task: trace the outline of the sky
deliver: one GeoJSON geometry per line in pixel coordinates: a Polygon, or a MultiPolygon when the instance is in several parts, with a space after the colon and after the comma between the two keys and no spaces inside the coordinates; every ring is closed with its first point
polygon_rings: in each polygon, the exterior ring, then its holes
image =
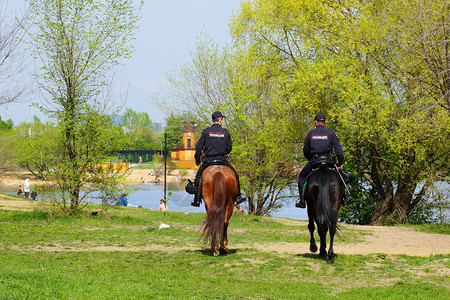
{"type": "MultiPolygon", "coordinates": [[[[239,3],[243,0],[146,0],[140,14],[141,18],[134,40],[135,51],[130,59],[124,61],[124,66],[118,66],[114,90],[123,92],[117,94],[127,94],[125,102],[115,101],[138,112],[147,112],[153,122],[163,122],[164,115],[153,102],[155,97],[167,83],[167,75],[181,65],[190,62],[190,51],[194,49],[197,37],[202,31],[220,45],[224,46],[231,43],[228,25],[232,14],[239,8],[239,3]]],[[[25,121],[32,122],[34,114],[43,120],[47,119],[38,109],[30,106],[32,102],[42,102],[43,95],[29,95],[19,103],[13,103],[0,106],[0,115],[3,120],[12,119],[15,125],[25,121]]]]}

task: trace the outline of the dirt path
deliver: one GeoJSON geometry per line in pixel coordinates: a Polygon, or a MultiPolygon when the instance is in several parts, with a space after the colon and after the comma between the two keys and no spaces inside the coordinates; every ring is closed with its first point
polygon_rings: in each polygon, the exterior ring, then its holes
{"type": "MultiPolygon", "coordinates": [[[[334,252],[344,254],[359,254],[364,255],[376,253],[381,253],[390,255],[401,254],[412,256],[427,256],[441,254],[450,254],[450,235],[436,234],[428,233],[417,231],[411,228],[398,227],[364,226],[341,225],[344,236],[335,238],[334,247],[334,252]],[[364,240],[358,243],[349,243],[345,241],[345,228],[353,228],[367,233],[363,236],[364,240]]],[[[294,254],[297,253],[309,253],[309,243],[271,243],[267,244],[255,245],[258,250],[263,251],[294,254]]],[[[318,246],[320,242],[316,241],[318,246]]]]}

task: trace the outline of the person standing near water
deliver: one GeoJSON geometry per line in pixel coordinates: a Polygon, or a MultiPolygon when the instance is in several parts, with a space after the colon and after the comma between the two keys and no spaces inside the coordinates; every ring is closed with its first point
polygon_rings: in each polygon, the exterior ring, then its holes
{"type": "Polygon", "coordinates": [[[30,182],[29,178],[26,178],[24,185],[24,190],[25,198],[29,198],[31,189],[30,188],[30,182]]]}

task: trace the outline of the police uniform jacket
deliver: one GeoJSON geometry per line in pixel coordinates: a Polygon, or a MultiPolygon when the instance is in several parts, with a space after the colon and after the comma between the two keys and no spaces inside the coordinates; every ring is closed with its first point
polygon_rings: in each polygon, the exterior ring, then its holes
{"type": "Polygon", "coordinates": [[[231,152],[232,148],[232,144],[231,137],[227,129],[223,128],[218,124],[213,124],[212,126],[205,129],[202,133],[196,145],[196,149],[195,158],[196,164],[200,164],[201,157],[204,163],[205,162],[215,160],[226,160],[226,156],[231,152]],[[203,152],[203,159],[202,157],[203,152]]]}
{"type": "Polygon", "coordinates": [[[319,125],[314,129],[309,132],[305,140],[303,150],[305,157],[310,160],[314,159],[317,155],[325,155],[330,153],[334,150],[338,160],[337,165],[339,166],[343,164],[343,151],[338,139],[334,131],[325,127],[324,125],[319,125]]]}

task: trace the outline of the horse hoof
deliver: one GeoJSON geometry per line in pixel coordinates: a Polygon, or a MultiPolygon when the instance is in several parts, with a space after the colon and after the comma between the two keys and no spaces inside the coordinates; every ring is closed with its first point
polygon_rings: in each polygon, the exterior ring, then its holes
{"type": "Polygon", "coordinates": [[[219,256],[220,252],[219,254],[219,251],[214,251],[213,256],[215,257],[219,256]]]}
{"type": "Polygon", "coordinates": [[[220,251],[221,254],[228,254],[228,249],[226,248],[221,248],[220,251]]]}
{"type": "Polygon", "coordinates": [[[315,243],[311,243],[310,245],[310,249],[309,247],[311,253],[313,253],[317,252],[318,249],[316,244],[315,243]]]}

